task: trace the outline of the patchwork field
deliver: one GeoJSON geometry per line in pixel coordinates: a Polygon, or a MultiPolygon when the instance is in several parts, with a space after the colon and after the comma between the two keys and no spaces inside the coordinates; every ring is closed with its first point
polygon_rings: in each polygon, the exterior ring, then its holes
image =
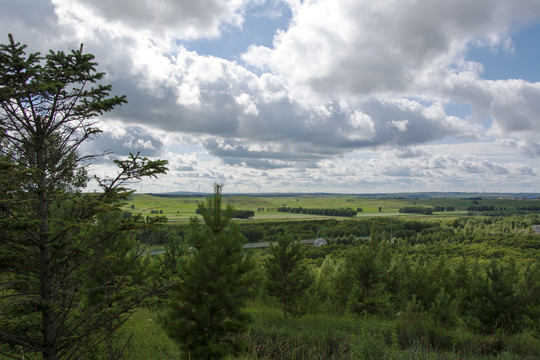
{"type": "MultiPolygon", "coordinates": [[[[482,206],[509,211],[514,211],[523,207],[540,207],[540,199],[483,199],[479,200],[475,198],[463,199],[370,198],[351,195],[312,195],[270,196],[242,196],[238,195],[230,196],[224,195],[224,203],[233,205],[238,210],[252,210],[256,214],[252,219],[246,221],[324,219],[330,216],[296,214],[276,211],[281,207],[312,209],[363,209],[357,213],[357,217],[372,216],[405,215],[399,212],[400,208],[421,206],[430,207],[453,207],[454,211],[434,212],[439,216],[451,216],[467,214],[470,206],[482,206]]],[[[124,208],[126,210],[145,215],[165,215],[171,222],[186,221],[191,217],[195,216],[199,203],[205,200],[206,196],[189,196],[165,197],[142,194],[137,194],[132,196],[124,208]]],[[[410,216],[420,216],[422,215],[406,214],[410,216]]]]}

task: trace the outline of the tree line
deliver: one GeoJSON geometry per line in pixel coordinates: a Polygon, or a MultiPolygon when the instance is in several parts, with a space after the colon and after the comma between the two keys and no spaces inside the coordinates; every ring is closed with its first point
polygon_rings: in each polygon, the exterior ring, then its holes
{"type": "Polygon", "coordinates": [[[328,216],[353,217],[356,216],[357,213],[358,212],[350,208],[343,209],[327,208],[304,208],[300,207],[296,208],[282,206],[284,207],[278,207],[277,210],[279,212],[285,212],[299,214],[321,215],[328,216]]]}
{"type": "MultiPolygon", "coordinates": [[[[248,219],[254,217],[255,215],[254,211],[250,210],[246,210],[234,209],[232,216],[233,218],[244,219],[248,219]]],[[[201,209],[199,208],[196,209],[196,214],[201,214],[201,209]]]]}

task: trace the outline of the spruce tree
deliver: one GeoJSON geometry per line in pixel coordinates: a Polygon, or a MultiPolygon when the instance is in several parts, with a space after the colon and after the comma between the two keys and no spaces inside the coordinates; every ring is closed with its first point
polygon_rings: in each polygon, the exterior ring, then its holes
{"type": "MultiPolygon", "coordinates": [[[[98,84],[105,74],[97,71],[93,55],[84,53],[82,46],[68,53],[52,51],[44,57],[37,53],[26,54],[24,45],[17,43],[9,34],[9,43],[0,46],[0,168],[0,293],[0,353],[10,358],[34,358],[39,355],[48,360],[82,358],[126,320],[124,316],[140,303],[147,293],[142,279],[138,284],[132,275],[140,254],[131,235],[133,230],[148,225],[141,216],[123,217],[120,208],[132,191],[125,187],[130,181],[147,176],[155,176],[165,171],[166,160],[152,161],[133,154],[128,160],[114,160],[119,167],[118,175],[104,179],[95,178],[102,190],[91,194],[82,192],[89,179],[85,166],[95,157],[78,154],[81,144],[100,132],[96,125],[96,118],[125,102],[125,97],[110,96],[111,86],[98,84]]],[[[121,353],[110,353],[111,359],[121,353]]]]}
{"type": "Polygon", "coordinates": [[[244,307],[251,290],[249,274],[255,265],[252,258],[244,253],[243,246],[245,239],[235,224],[230,222],[235,210],[229,205],[222,210],[222,185],[215,184],[213,196],[207,199],[206,203],[199,205],[199,213],[203,216],[204,224],[199,223],[197,218],[191,218],[190,229],[186,239],[191,252],[179,266],[179,272],[176,284],[171,288],[169,310],[164,320],[164,325],[171,337],[175,339],[190,359],[220,359],[230,354],[238,354],[243,346],[234,336],[245,331],[250,321],[250,316],[245,312],[244,307]]]}

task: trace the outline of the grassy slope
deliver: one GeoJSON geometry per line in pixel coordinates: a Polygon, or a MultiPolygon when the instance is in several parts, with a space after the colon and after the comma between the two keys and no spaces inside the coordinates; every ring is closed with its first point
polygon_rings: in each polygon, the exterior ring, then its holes
{"type": "MultiPolygon", "coordinates": [[[[481,354],[482,345],[491,341],[489,336],[475,335],[463,329],[452,330],[447,334],[450,338],[447,350],[435,350],[423,343],[403,350],[398,345],[397,324],[395,320],[386,320],[370,316],[307,314],[300,318],[290,318],[284,319],[280,310],[260,303],[252,303],[247,308],[253,319],[248,332],[240,336],[247,346],[243,354],[238,357],[227,357],[228,360],[283,359],[333,359],[337,360],[368,359],[391,359],[395,360],[410,359],[456,360],[461,359],[481,360],[498,359],[514,360],[523,359],[536,359],[540,351],[538,341],[528,333],[506,338],[506,350],[496,356],[481,354]]],[[[177,344],[167,336],[163,329],[159,326],[157,316],[153,311],[142,308],[137,311],[117,333],[116,343],[121,346],[132,336],[122,358],[131,360],[148,359],[164,360],[175,359],[189,359],[188,355],[181,352],[177,344]]],[[[94,353],[94,359],[106,359],[106,352],[94,353]]]]}

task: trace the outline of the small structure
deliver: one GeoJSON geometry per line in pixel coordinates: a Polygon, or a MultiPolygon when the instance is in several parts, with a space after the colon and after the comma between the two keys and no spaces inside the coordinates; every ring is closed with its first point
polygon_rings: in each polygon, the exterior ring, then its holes
{"type": "Polygon", "coordinates": [[[321,247],[319,246],[327,245],[328,244],[326,240],[322,238],[318,238],[314,241],[314,246],[316,247],[321,247]]]}
{"type": "Polygon", "coordinates": [[[540,235],[540,225],[533,225],[533,229],[535,233],[540,235]]]}

